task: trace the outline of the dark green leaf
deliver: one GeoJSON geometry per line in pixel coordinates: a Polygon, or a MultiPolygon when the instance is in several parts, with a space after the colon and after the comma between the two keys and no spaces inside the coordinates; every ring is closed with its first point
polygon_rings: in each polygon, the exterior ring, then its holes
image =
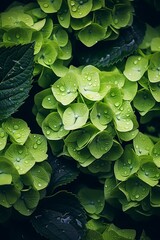
{"type": "Polygon", "coordinates": [[[33,226],[38,233],[48,239],[53,240],[78,240],[82,239],[83,236],[85,231],[85,226],[86,220],[84,212],[78,200],[73,194],[65,192],[62,191],[51,197],[45,199],[41,207],[36,213],[36,215],[31,219],[33,226]]]}
{"type": "Polygon", "coordinates": [[[0,59],[0,120],[4,119],[11,115],[12,114],[22,105],[24,101],[28,96],[29,92],[31,88],[32,79],[33,65],[33,59],[34,45],[32,44],[26,44],[26,45],[10,47],[11,48],[4,48],[6,47],[1,48],[0,59]]]}
{"type": "Polygon", "coordinates": [[[51,165],[53,169],[53,173],[51,179],[49,187],[51,190],[52,191],[56,188],[62,185],[65,185],[71,182],[78,176],[79,172],[76,166],[76,162],[71,160],[60,157],[61,158],[56,158],[50,154],[49,155],[49,159],[50,165],[51,165]]]}

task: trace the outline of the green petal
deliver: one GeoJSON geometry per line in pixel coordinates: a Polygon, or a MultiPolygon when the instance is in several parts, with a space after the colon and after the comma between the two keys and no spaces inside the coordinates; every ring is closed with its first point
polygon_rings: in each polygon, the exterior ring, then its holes
{"type": "Polygon", "coordinates": [[[150,138],[146,135],[140,132],[139,132],[133,140],[133,143],[135,151],[137,155],[148,155],[148,154],[150,155],[154,145],[150,138]]]}
{"type": "Polygon", "coordinates": [[[47,41],[47,42],[43,44],[41,49],[39,53],[37,54],[36,58],[38,59],[38,63],[44,66],[51,65],[54,63],[57,57],[58,53],[58,46],[54,41],[50,40],[47,41]]]}
{"type": "Polygon", "coordinates": [[[121,181],[125,181],[127,179],[132,175],[138,171],[139,167],[139,160],[132,148],[128,145],[125,149],[125,150],[123,154],[115,163],[114,168],[114,172],[117,179],[121,181]]]}
{"type": "Polygon", "coordinates": [[[22,192],[21,193],[21,197],[15,202],[14,207],[17,211],[21,213],[22,215],[27,216],[31,215],[37,206],[40,199],[40,196],[38,191],[37,190],[29,189],[30,190],[26,190],[22,192]]]}
{"type": "Polygon", "coordinates": [[[142,89],[138,91],[133,101],[133,103],[135,107],[135,108],[139,110],[139,112],[143,112],[145,113],[149,111],[155,104],[155,100],[154,99],[148,90],[144,89],[142,89]]]}
{"type": "Polygon", "coordinates": [[[143,164],[142,163],[141,167],[138,172],[138,177],[143,181],[152,187],[157,185],[159,181],[160,177],[160,171],[156,165],[152,162],[148,162],[143,164]]]}
{"type": "MultiPolygon", "coordinates": [[[[33,187],[37,190],[38,190],[38,191],[43,189],[47,187],[50,180],[51,172],[51,167],[49,166],[50,167],[50,171],[46,171],[44,167],[43,168],[43,162],[40,166],[40,163],[39,165],[37,164],[27,173],[31,179],[33,187]]],[[[44,163],[44,164],[48,164],[49,163],[44,163]]]]}
{"type": "Polygon", "coordinates": [[[115,4],[114,8],[113,9],[112,15],[113,21],[112,25],[117,29],[119,29],[126,26],[131,22],[132,22],[133,13],[132,15],[132,13],[133,9],[131,5],[127,4],[115,4]]]}
{"type": "Polygon", "coordinates": [[[131,178],[126,181],[126,190],[129,194],[130,199],[133,201],[141,201],[148,195],[150,190],[150,186],[149,186],[145,183],[139,179],[138,179],[134,177],[135,178],[131,178]]]}
{"type": "Polygon", "coordinates": [[[37,0],[37,1],[41,8],[45,13],[53,13],[57,12],[60,8],[62,3],[62,0],[57,1],[55,0],[37,0]]]}
{"type": "Polygon", "coordinates": [[[67,0],[71,16],[74,18],[82,18],[84,17],[91,11],[92,7],[92,0],[88,0],[86,1],[82,0],[78,1],[74,0],[68,0],[68,2],[67,0]]]}
{"type": "Polygon", "coordinates": [[[91,153],[94,157],[98,159],[99,158],[101,158],[104,154],[108,152],[112,146],[113,142],[113,141],[112,137],[106,132],[105,131],[101,132],[95,136],[95,137],[89,145],[88,147],[91,153]]]}
{"type": "Polygon", "coordinates": [[[60,116],[57,112],[52,112],[46,117],[42,123],[42,130],[46,138],[50,140],[59,140],[61,139],[68,134],[69,131],[65,129],[64,128],[64,124],[63,126],[62,120],[60,116]]]}
{"type": "Polygon", "coordinates": [[[20,192],[14,187],[16,186],[9,185],[7,186],[1,186],[0,191],[0,205],[1,205],[7,208],[11,207],[17,200],[19,198],[20,194],[20,192]]]}
{"type": "Polygon", "coordinates": [[[7,133],[2,129],[4,128],[0,128],[0,151],[4,149],[7,143],[7,139],[8,137],[7,133]]]}
{"type": "Polygon", "coordinates": [[[25,146],[21,146],[13,143],[8,148],[5,153],[5,157],[11,161],[17,170],[20,175],[27,173],[34,165],[35,164],[35,160],[28,150],[25,146]]]}
{"type": "Polygon", "coordinates": [[[19,27],[20,28],[16,27],[18,28],[11,29],[8,31],[4,33],[3,37],[3,41],[6,42],[12,42],[17,44],[21,44],[30,43],[31,41],[32,35],[32,31],[28,29],[23,29],[19,27]]]}
{"type": "Polygon", "coordinates": [[[107,128],[107,124],[112,121],[112,113],[110,109],[106,103],[101,102],[97,102],[93,107],[91,112],[90,113],[90,118],[92,123],[100,130],[105,130],[103,129],[107,128]]]}
{"type": "Polygon", "coordinates": [[[63,0],[62,3],[61,7],[57,13],[58,20],[61,26],[65,28],[69,28],[71,15],[70,14],[68,5],[66,1],[67,0],[63,0]]]}
{"type": "Polygon", "coordinates": [[[40,162],[46,160],[48,156],[46,153],[47,151],[47,143],[46,139],[43,135],[37,134],[30,134],[25,144],[25,145],[34,158],[36,162],[40,162]]]}
{"type": "Polygon", "coordinates": [[[87,26],[78,33],[78,36],[81,42],[88,47],[90,47],[94,45],[99,41],[103,39],[104,39],[105,35],[105,31],[106,32],[104,28],[99,25],[95,23],[92,23],[88,26],[87,26]]]}
{"type": "Polygon", "coordinates": [[[155,37],[157,38],[153,38],[151,42],[151,49],[153,52],[157,52],[160,51],[160,37],[155,37]]]}
{"type": "Polygon", "coordinates": [[[66,31],[61,27],[60,26],[56,26],[55,28],[54,26],[53,33],[53,39],[57,42],[60,47],[64,47],[68,42],[68,35],[66,31]]]}
{"type": "Polygon", "coordinates": [[[153,54],[150,60],[150,64],[148,70],[148,75],[149,81],[153,83],[158,82],[160,82],[160,60],[159,62],[160,57],[160,53],[158,52],[154,54],[153,54]]]}
{"type": "Polygon", "coordinates": [[[57,107],[57,102],[54,96],[52,95],[48,95],[43,99],[42,104],[43,108],[48,109],[56,109],[57,107]]]}
{"type": "Polygon", "coordinates": [[[55,82],[52,86],[52,91],[54,96],[57,100],[58,101],[64,105],[67,105],[74,101],[78,94],[77,90],[78,88],[77,79],[77,75],[73,72],[69,72],[63,77],[62,77],[55,82]]]}
{"type": "Polygon", "coordinates": [[[72,130],[75,129],[80,128],[86,124],[88,118],[89,112],[88,108],[87,108],[86,104],[82,103],[71,103],[68,108],[64,111],[62,120],[64,125],[64,129],[68,130],[72,130]]]}
{"type": "Polygon", "coordinates": [[[30,131],[30,130],[27,124],[24,120],[16,118],[10,117],[2,124],[4,129],[8,134],[10,137],[11,141],[20,145],[23,145],[26,141],[29,135],[30,131]]]}
{"type": "Polygon", "coordinates": [[[154,146],[152,150],[152,153],[151,154],[153,158],[153,162],[155,163],[157,167],[160,167],[160,141],[158,141],[154,146]]]}
{"type": "Polygon", "coordinates": [[[103,210],[105,202],[104,199],[103,191],[101,190],[92,189],[85,187],[83,189],[82,187],[78,193],[78,196],[81,203],[85,210],[90,214],[98,214],[103,210]]]}
{"type": "Polygon", "coordinates": [[[140,56],[131,56],[127,59],[125,67],[124,74],[130,81],[136,81],[140,80],[140,79],[146,71],[148,68],[148,59],[140,56]]]}

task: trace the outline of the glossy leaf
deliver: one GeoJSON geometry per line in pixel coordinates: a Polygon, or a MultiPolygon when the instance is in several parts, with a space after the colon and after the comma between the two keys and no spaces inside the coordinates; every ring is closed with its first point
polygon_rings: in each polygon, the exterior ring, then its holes
{"type": "Polygon", "coordinates": [[[0,98],[0,120],[4,119],[8,117],[12,114],[17,111],[18,108],[22,105],[24,101],[28,96],[29,92],[31,88],[33,69],[33,59],[34,45],[32,44],[25,44],[27,45],[20,46],[16,46],[8,48],[3,47],[2,49],[1,47],[0,62],[0,98]]]}
{"type": "Polygon", "coordinates": [[[75,179],[76,179],[79,173],[79,172],[76,165],[75,161],[69,161],[66,159],[62,157],[57,158],[52,155],[49,155],[49,162],[53,170],[49,187],[52,193],[57,187],[65,185],[71,182],[75,179]]]}
{"type": "Polygon", "coordinates": [[[84,211],[78,200],[76,196],[70,193],[64,192],[62,191],[43,201],[43,205],[41,205],[41,207],[32,218],[31,221],[33,226],[37,232],[38,233],[44,237],[51,240],[55,239],[60,240],[73,240],[82,239],[85,233],[85,227],[86,219],[84,211]]]}

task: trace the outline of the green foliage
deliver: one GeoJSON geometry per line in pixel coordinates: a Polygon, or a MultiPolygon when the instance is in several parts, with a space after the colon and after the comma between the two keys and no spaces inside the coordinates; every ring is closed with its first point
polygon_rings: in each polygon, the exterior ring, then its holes
{"type": "MultiPolygon", "coordinates": [[[[143,230],[141,224],[135,230],[130,228],[130,223],[123,221],[123,217],[129,218],[132,222],[160,214],[160,190],[159,186],[160,176],[160,135],[159,128],[160,98],[160,29],[158,22],[150,25],[148,18],[138,11],[139,1],[95,0],[63,0],[59,1],[39,0],[24,4],[20,2],[13,2],[5,11],[0,13],[0,45],[1,49],[0,60],[0,163],[0,222],[13,230],[16,222],[24,226],[19,231],[9,232],[13,239],[45,239],[74,240],[141,239],[150,239],[143,230]],[[39,133],[32,133],[26,121],[16,116],[17,109],[19,115],[26,117],[33,128],[32,117],[36,119],[39,133]],[[26,105],[19,109],[30,93],[31,103],[26,101],[26,105]],[[33,115],[30,119],[29,112],[33,106],[33,115]],[[33,92],[30,91],[33,77],[33,92]]],[[[159,6],[157,1],[153,1],[152,10],[158,12],[159,6]]],[[[143,0],[145,10],[145,2],[151,4],[149,0],[143,0]]]]}
{"type": "Polygon", "coordinates": [[[36,208],[38,204],[40,199],[40,195],[39,191],[45,189],[48,185],[51,175],[51,167],[47,161],[43,162],[48,158],[47,151],[47,142],[44,136],[39,134],[31,134],[29,128],[27,124],[24,120],[16,118],[10,117],[1,123],[1,139],[0,143],[1,147],[0,156],[0,192],[1,198],[0,205],[4,207],[9,208],[13,207],[15,209],[23,215],[27,216],[31,215],[36,208]]]}
{"type": "Polygon", "coordinates": [[[33,44],[28,44],[21,46],[17,46],[10,48],[4,48],[6,47],[1,48],[0,59],[0,120],[2,120],[8,117],[12,114],[17,111],[17,110],[23,103],[28,96],[31,88],[33,68],[33,44]]]}
{"type": "Polygon", "coordinates": [[[69,193],[62,191],[60,192],[59,192],[55,195],[43,201],[42,204],[41,209],[38,210],[32,218],[31,221],[33,225],[33,226],[38,233],[47,239],[48,239],[67,240],[71,239],[74,240],[81,239],[84,235],[85,225],[86,221],[86,217],[81,205],[80,204],[76,196],[70,193],[69,193]]]}

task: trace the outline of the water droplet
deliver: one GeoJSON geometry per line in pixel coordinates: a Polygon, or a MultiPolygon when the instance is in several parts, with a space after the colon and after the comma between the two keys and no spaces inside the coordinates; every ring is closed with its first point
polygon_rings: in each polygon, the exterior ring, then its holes
{"type": "Polygon", "coordinates": [[[137,193],[135,196],[136,200],[137,199],[140,197],[137,193]]]}
{"type": "Polygon", "coordinates": [[[117,107],[121,104],[118,102],[117,101],[114,105],[116,106],[114,107],[117,107]]]}
{"type": "Polygon", "coordinates": [[[20,162],[21,160],[20,156],[19,158],[18,156],[16,159],[17,162],[20,162]]]}
{"type": "Polygon", "coordinates": [[[72,0],[70,3],[71,6],[74,6],[75,4],[74,0],[73,2],[72,0]]]}
{"type": "Polygon", "coordinates": [[[44,8],[48,8],[50,6],[46,3],[44,4],[43,5],[44,8]]]}
{"type": "Polygon", "coordinates": [[[65,90],[64,86],[60,86],[60,91],[64,92],[65,90]]]}
{"type": "Polygon", "coordinates": [[[47,130],[46,133],[48,135],[50,135],[51,131],[47,130]]]}
{"type": "Polygon", "coordinates": [[[41,140],[37,140],[37,144],[40,145],[42,143],[41,140]]]}
{"type": "Polygon", "coordinates": [[[138,57],[139,62],[141,59],[141,57],[138,57]]]}
{"type": "Polygon", "coordinates": [[[15,134],[15,136],[18,140],[21,136],[21,134],[17,133],[19,134],[15,134]]]}
{"type": "Polygon", "coordinates": [[[41,187],[43,185],[40,183],[38,183],[38,186],[41,187]]]}
{"type": "Polygon", "coordinates": [[[77,10],[78,9],[74,6],[71,7],[73,8],[71,8],[73,12],[76,12],[77,10]]]}
{"type": "Polygon", "coordinates": [[[37,149],[37,147],[38,147],[36,143],[33,145],[34,150],[35,149],[37,149]]]}
{"type": "Polygon", "coordinates": [[[82,0],[78,2],[80,3],[78,4],[82,5],[83,3],[83,1],[82,0]]]}
{"type": "Polygon", "coordinates": [[[28,161],[26,159],[25,163],[28,164],[28,161]]]}
{"type": "Polygon", "coordinates": [[[138,62],[136,59],[133,63],[136,65],[138,62]]]}
{"type": "Polygon", "coordinates": [[[17,129],[18,131],[19,127],[18,125],[14,125],[13,127],[16,131],[17,129]]]}

